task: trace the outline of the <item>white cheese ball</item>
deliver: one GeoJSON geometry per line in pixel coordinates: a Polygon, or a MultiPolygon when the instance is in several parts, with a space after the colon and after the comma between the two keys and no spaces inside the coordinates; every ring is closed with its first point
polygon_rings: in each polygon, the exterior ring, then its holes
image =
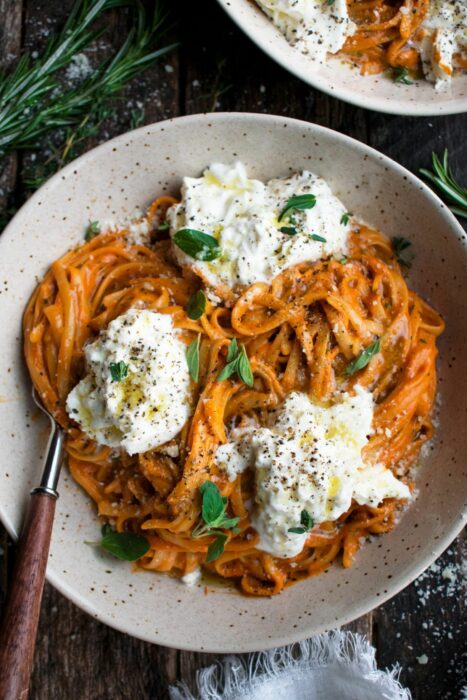
{"type": "Polygon", "coordinates": [[[328,53],[333,54],[339,51],[343,46],[347,37],[353,35],[356,30],[356,26],[349,18],[346,0],[335,0],[331,4],[324,0],[256,0],[258,4],[285,36],[289,43],[316,61],[325,62],[328,53]]]}
{"type": "Polygon", "coordinates": [[[128,454],[143,453],[166,443],[178,434],[191,414],[190,379],[186,359],[186,348],[174,329],[171,316],[141,309],[132,309],[113,320],[97,340],[85,347],[87,375],[68,395],[66,409],[71,418],[80,424],[83,430],[100,444],[123,448],[128,454]],[[128,373],[119,381],[114,381],[110,365],[124,362],[128,373]]]}
{"type": "Polygon", "coordinates": [[[217,449],[216,462],[232,480],[247,467],[255,468],[256,495],[252,513],[252,523],[261,538],[258,548],[279,557],[293,557],[300,553],[304,546],[308,534],[289,533],[289,529],[300,526],[301,510],[306,510],[316,525],[325,521],[335,520],[349,509],[353,498],[358,504],[376,507],[385,498],[409,499],[410,489],[382,465],[363,464],[362,451],[372,431],[373,409],[373,398],[368,390],[356,386],[356,395],[343,394],[340,402],[328,408],[314,404],[306,394],[299,392],[289,393],[283,405],[275,414],[269,427],[259,428],[249,427],[232,432],[231,441],[217,449]]]}
{"type": "Polygon", "coordinates": [[[256,282],[269,282],[287,268],[302,262],[312,262],[333,255],[341,255],[347,253],[348,224],[341,221],[346,208],[332,193],[327,183],[321,178],[307,171],[285,178],[272,180],[267,183],[248,178],[245,166],[238,161],[234,165],[212,164],[200,178],[184,177],[181,202],[172,206],[167,214],[172,236],[182,228],[194,229],[214,237],[220,245],[222,256],[212,261],[200,261],[186,254],[174,243],[173,249],[179,265],[189,267],[216,290],[231,289],[238,285],[250,285],[256,282]],[[279,221],[279,217],[290,197],[312,193],[316,198],[316,206],[303,210],[295,210],[279,221]],[[285,234],[279,229],[294,226],[296,235],[285,234]]]}

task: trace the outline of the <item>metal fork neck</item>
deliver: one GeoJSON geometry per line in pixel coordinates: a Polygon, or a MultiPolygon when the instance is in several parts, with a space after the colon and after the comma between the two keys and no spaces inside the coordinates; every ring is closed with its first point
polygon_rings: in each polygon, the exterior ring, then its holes
{"type": "Polygon", "coordinates": [[[31,494],[43,493],[55,498],[58,498],[57,486],[62,462],[62,458],[65,435],[62,429],[57,423],[53,422],[53,429],[49,439],[40,485],[32,490],[31,494]]]}

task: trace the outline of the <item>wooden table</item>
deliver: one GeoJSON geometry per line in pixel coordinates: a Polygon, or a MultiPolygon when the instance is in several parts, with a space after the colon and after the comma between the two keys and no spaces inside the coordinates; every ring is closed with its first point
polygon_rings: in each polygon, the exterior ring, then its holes
{"type": "MultiPolygon", "coordinates": [[[[180,48],[143,75],[116,106],[114,117],[101,129],[100,141],[130,129],[132,111],[144,103],[144,124],[176,116],[206,111],[268,112],[298,118],[330,127],[369,144],[415,172],[429,163],[431,151],[447,147],[460,180],[467,183],[467,119],[465,115],[416,119],[382,115],[347,105],[308,87],[264,56],[221,11],[214,0],[191,2],[172,0],[173,14],[179,21],[170,33],[180,41],[180,48]]],[[[212,655],[181,652],[144,643],[113,630],[90,618],[47,584],[43,604],[31,693],[33,700],[93,699],[164,700],[168,697],[168,685],[177,679],[184,679],[193,687],[196,669],[213,661],[212,655]]],[[[458,539],[434,567],[389,602],[351,624],[348,628],[364,633],[376,647],[379,666],[384,667],[400,662],[403,666],[401,681],[411,689],[414,698],[438,700],[459,697],[462,680],[462,640],[467,637],[459,568],[462,555],[462,541],[458,539]]],[[[0,65],[9,66],[23,47],[40,51],[46,33],[62,23],[72,3],[68,0],[0,0],[0,65]]],[[[24,194],[23,174],[31,162],[29,153],[8,158],[0,175],[0,213],[20,202],[24,194]]],[[[14,549],[3,529],[0,535],[0,603],[4,597],[14,549]]],[[[109,44],[119,45],[126,20],[109,14],[109,44]]],[[[107,54],[109,47],[104,45],[90,57],[94,62],[107,54]]],[[[97,141],[89,141],[85,146],[92,147],[97,141]]]]}

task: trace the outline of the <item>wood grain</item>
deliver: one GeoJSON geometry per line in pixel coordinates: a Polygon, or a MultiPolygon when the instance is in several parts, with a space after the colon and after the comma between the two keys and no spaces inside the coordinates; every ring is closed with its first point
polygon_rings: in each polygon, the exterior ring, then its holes
{"type": "MultiPolygon", "coordinates": [[[[22,0],[0,0],[0,72],[8,70],[14,63],[21,47],[22,27],[22,14],[23,4],[22,0]]],[[[15,154],[11,154],[5,158],[0,159],[0,232],[2,227],[2,215],[14,206],[14,192],[16,183],[18,159],[15,154]]]]}
{"type": "Polygon", "coordinates": [[[39,617],[56,502],[56,497],[38,493],[31,495],[27,513],[15,556],[15,563],[7,596],[0,633],[0,700],[24,700],[28,695],[39,617]]]}
{"type": "MultiPolygon", "coordinates": [[[[214,0],[205,0],[201,13],[198,5],[181,0],[170,0],[177,21],[168,38],[181,40],[180,50],[163,59],[126,92],[124,99],[116,103],[114,117],[88,146],[129,129],[132,111],[145,103],[144,123],[148,123],[185,113],[233,110],[282,114],[328,126],[371,145],[397,160],[414,172],[428,164],[431,151],[449,147],[460,180],[467,182],[466,116],[414,119],[382,115],[347,105],[312,89],[268,59],[225,15],[214,0]]],[[[51,587],[46,585],[40,622],[30,700],[127,699],[169,700],[168,685],[176,679],[184,680],[194,689],[196,672],[201,665],[211,663],[216,656],[180,652],[148,644],[114,631],[83,613],[51,587]]],[[[366,635],[376,644],[381,667],[400,661],[404,664],[403,680],[410,688],[415,699],[436,700],[459,696],[461,685],[457,652],[462,640],[462,631],[458,622],[461,611],[443,570],[454,571],[460,601],[461,578],[458,569],[461,558],[460,544],[456,544],[439,561],[438,566],[389,602],[348,626],[366,635]],[[426,665],[416,660],[425,653],[429,659],[426,665]]],[[[26,0],[26,42],[31,48],[44,41],[44,28],[52,29],[68,12],[73,0],[26,0]]],[[[92,60],[102,60],[121,39],[126,21],[112,13],[109,17],[110,34],[92,60]]],[[[0,602],[7,575],[7,568],[0,557],[0,602]]],[[[16,3],[0,0],[0,10],[6,7],[11,14],[16,3]]]]}
{"type": "MultiPolygon", "coordinates": [[[[22,0],[0,0],[0,71],[6,71],[13,65],[17,58],[21,47],[22,27],[22,14],[23,4],[22,0]]],[[[14,203],[14,193],[16,181],[17,165],[17,155],[11,155],[4,159],[0,159],[0,232],[2,227],[2,220],[5,214],[14,203]]],[[[0,524],[0,610],[2,610],[6,597],[7,583],[11,567],[11,558],[9,554],[11,547],[11,542],[4,528],[0,524]]]]}

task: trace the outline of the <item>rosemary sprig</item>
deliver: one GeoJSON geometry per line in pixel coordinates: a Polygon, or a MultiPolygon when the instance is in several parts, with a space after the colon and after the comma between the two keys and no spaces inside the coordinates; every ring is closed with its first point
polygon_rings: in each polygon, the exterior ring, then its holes
{"type": "Polygon", "coordinates": [[[424,168],[420,169],[420,173],[433,184],[447,202],[450,210],[456,215],[467,219],[467,188],[461,186],[455,179],[448,162],[448,149],[445,149],[441,160],[434,151],[432,154],[432,171],[424,168]]]}
{"type": "Polygon", "coordinates": [[[38,159],[27,166],[23,179],[24,183],[28,189],[33,190],[37,189],[58,170],[78,156],[83,149],[88,138],[96,137],[103,123],[112,115],[113,111],[109,106],[96,105],[82,120],[77,126],[69,127],[64,130],[60,130],[53,140],[58,142],[57,146],[49,139],[47,146],[48,155],[45,159],[38,159]]]}
{"type": "Polygon", "coordinates": [[[32,61],[29,55],[24,55],[10,74],[0,76],[0,155],[19,149],[36,149],[40,144],[40,140],[45,134],[57,129],[80,125],[88,112],[94,110],[115,95],[134,77],[138,75],[158,58],[174,48],[175,44],[156,49],[156,45],[164,34],[165,16],[156,2],[152,15],[148,17],[142,5],[135,0],[78,0],[61,32],[49,41],[44,52],[39,58],[32,61]],[[86,79],[76,86],[62,91],[57,73],[65,67],[76,54],[102,34],[102,30],[89,30],[90,26],[106,9],[128,6],[133,10],[132,27],[117,54],[103,63],[86,79]]]}

